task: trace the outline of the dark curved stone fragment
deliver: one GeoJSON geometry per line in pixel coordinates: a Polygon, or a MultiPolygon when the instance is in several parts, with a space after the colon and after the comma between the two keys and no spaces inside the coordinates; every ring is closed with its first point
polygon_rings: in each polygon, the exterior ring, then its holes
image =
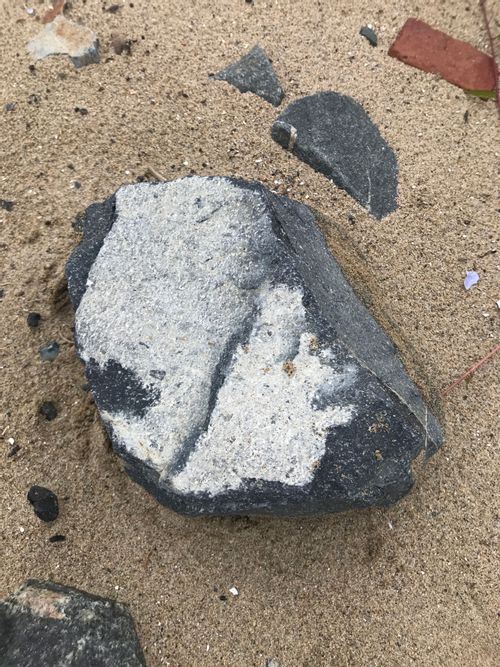
{"type": "Polygon", "coordinates": [[[274,106],[279,106],[284,96],[283,90],[280,84],[270,60],[265,52],[260,46],[256,45],[255,47],[238,61],[232,64],[215,74],[213,78],[226,81],[237,88],[242,92],[251,92],[259,96],[274,106]]]}
{"type": "Polygon", "coordinates": [[[15,594],[0,603],[0,667],[119,667],[145,667],[146,663],[135,630],[132,618],[124,605],[111,600],[95,596],[73,588],[50,582],[28,580],[15,594]]]}
{"type": "Polygon", "coordinates": [[[273,124],[271,133],[274,140],[313,168],[326,176],[348,193],[377,218],[381,219],[397,208],[397,179],[398,167],[394,152],[381,135],[377,126],[373,123],[360,104],[350,97],[331,91],[326,91],[295,100],[283,111],[273,124]]]}

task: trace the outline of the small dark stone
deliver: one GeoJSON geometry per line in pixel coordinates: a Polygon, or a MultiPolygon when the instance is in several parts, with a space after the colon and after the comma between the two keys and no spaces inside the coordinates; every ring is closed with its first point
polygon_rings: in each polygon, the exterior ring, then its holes
{"type": "Polygon", "coordinates": [[[43,521],[48,522],[54,521],[58,517],[59,509],[57,496],[50,490],[41,486],[34,485],[30,489],[27,495],[27,499],[31,504],[37,517],[43,521]]]}
{"type": "Polygon", "coordinates": [[[0,667],[61,667],[65,665],[73,667],[146,667],[145,659],[128,609],[123,605],[112,600],[98,597],[79,590],[55,583],[29,579],[16,593],[0,603],[0,667]]]}
{"type": "Polygon", "coordinates": [[[285,95],[270,61],[266,53],[260,46],[256,45],[251,51],[244,56],[238,61],[232,64],[215,74],[213,78],[226,81],[242,92],[251,92],[259,96],[268,102],[278,107],[285,95]]]}
{"type": "Polygon", "coordinates": [[[86,115],[88,115],[88,109],[80,107],[75,107],[74,110],[77,114],[78,113],[83,116],[86,115]]]}
{"type": "Polygon", "coordinates": [[[35,312],[30,312],[27,317],[27,323],[30,328],[37,328],[39,324],[41,319],[41,315],[39,313],[35,312]]]}
{"type": "Polygon", "coordinates": [[[59,344],[55,341],[50,341],[48,344],[40,348],[39,352],[40,356],[43,361],[51,361],[55,360],[59,353],[60,349],[59,344]]]}
{"type": "Polygon", "coordinates": [[[30,94],[28,97],[28,103],[38,105],[39,103],[39,97],[35,94],[30,94]]]}
{"type": "Polygon", "coordinates": [[[219,596],[219,599],[224,602],[227,601],[227,596],[222,594],[222,595],[219,596]]]}
{"type": "Polygon", "coordinates": [[[46,401],[40,405],[39,411],[41,415],[45,417],[47,421],[51,421],[57,417],[58,412],[56,407],[52,401],[46,401]]]}
{"type": "Polygon", "coordinates": [[[66,538],[64,535],[60,534],[55,534],[50,537],[49,540],[50,543],[55,543],[62,542],[66,540],[66,538]]]}
{"type": "Polygon", "coordinates": [[[77,180],[73,181],[73,187],[76,189],[80,189],[81,187],[81,182],[77,180]]]}
{"type": "Polygon", "coordinates": [[[469,112],[467,109],[464,113],[463,117],[464,123],[468,123],[469,117],[469,112]]]}
{"type": "Polygon", "coordinates": [[[102,11],[114,14],[121,10],[122,8],[122,6],[117,4],[113,4],[109,6],[102,9],[104,10],[102,11]]]}
{"type": "Polygon", "coordinates": [[[115,36],[111,41],[110,45],[113,50],[117,55],[121,55],[122,53],[126,53],[127,55],[131,55],[132,43],[130,39],[120,36],[115,36]]]}
{"type": "Polygon", "coordinates": [[[363,26],[365,27],[362,27],[359,34],[366,38],[372,47],[376,47],[378,43],[378,39],[376,34],[373,29],[367,26],[363,26]]]}
{"type": "Polygon", "coordinates": [[[0,299],[3,299],[5,292],[3,288],[1,288],[0,291],[0,299]]]}
{"type": "Polygon", "coordinates": [[[9,212],[12,211],[15,204],[15,202],[11,200],[0,199],[0,208],[1,208],[9,212]]]}
{"type": "Polygon", "coordinates": [[[15,444],[9,451],[7,455],[8,457],[12,457],[20,451],[21,447],[17,444],[15,444]]]}
{"type": "Polygon", "coordinates": [[[358,102],[351,98],[332,91],[326,91],[298,99],[291,103],[274,122],[271,133],[274,140],[285,148],[291,151],[300,159],[327,177],[353,197],[379,220],[397,208],[397,179],[398,167],[394,152],[381,135],[379,130],[358,102]]]}
{"type": "Polygon", "coordinates": [[[29,67],[29,69],[30,73],[35,74],[36,74],[36,68],[34,64],[30,64],[29,67]]]}
{"type": "Polygon", "coordinates": [[[16,103],[12,102],[11,102],[4,104],[4,108],[3,106],[5,112],[10,112],[15,110],[16,108],[16,103]]]}

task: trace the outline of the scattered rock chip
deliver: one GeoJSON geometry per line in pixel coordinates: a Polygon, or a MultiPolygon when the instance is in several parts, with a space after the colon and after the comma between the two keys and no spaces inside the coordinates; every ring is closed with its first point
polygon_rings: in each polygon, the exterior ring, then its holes
{"type": "Polygon", "coordinates": [[[94,596],[79,590],[54,583],[29,579],[14,595],[0,602],[0,665],[7,667],[60,667],[67,665],[73,667],[145,667],[145,661],[129,611],[124,605],[111,600],[94,596]]]}
{"type": "Polygon", "coordinates": [[[251,92],[259,96],[274,106],[279,106],[284,96],[284,93],[271,63],[266,53],[260,46],[256,45],[251,51],[244,56],[237,62],[220,71],[214,75],[215,79],[226,81],[242,92],[251,92]]]}
{"type": "Polygon", "coordinates": [[[51,421],[56,418],[58,413],[57,409],[55,405],[52,401],[46,401],[40,405],[39,411],[42,416],[44,416],[47,421],[51,421]]]}
{"type": "Polygon", "coordinates": [[[55,341],[51,341],[46,345],[40,348],[39,353],[42,361],[52,361],[56,359],[59,353],[60,349],[59,344],[55,341]]]}
{"type": "Polygon", "coordinates": [[[374,30],[367,26],[365,26],[360,29],[360,35],[366,38],[372,47],[376,47],[378,43],[378,39],[376,34],[374,30]]]}
{"type": "Polygon", "coordinates": [[[20,445],[16,444],[14,444],[11,448],[7,454],[8,457],[14,457],[21,449],[20,445]]]}
{"type": "Polygon", "coordinates": [[[95,400],[116,452],[121,456],[131,477],[176,511],[188,514],[312,514],[395,502],[412,487],[411,461],[424,449],[430,455],[441,443],[440,429],[402,365],[394,345],[355,294],[327,247],[311,210],[297,202],[275,195],[259,184],[218,177],[192,177],[170,182],[126,185],[106,202],[90,206],[83,221],[84,237],[66,265],[69,292],[76,310],[75,339],[95,400]],[[382,414],[387,428],[369,431],[382,414]],[[373,451],[383,452],[383,461],[375,460],[373,451]]]}
{"type": "Polygon", "coordinates": [[[33,507],[35,513],[38,518],[45,522],[50,522],[57,519],[59,512],[58,499],[55,493],[45,487],[34,485],[28,491],[27,498],[33,507]]]}
{"type": "Polygon", "coordinates": [[[46,11],[42,18],[42,23],[45,24],[52,22],[57,16],[63,13],[66,0],[54,0],[51,8],[46,11]]]}
{"type": "Polygon", "coordinates": [[[86,65],[99,62],[99,41],[97,35],[90,29],[67,20],[63,15],[59,15],[51,22],[46,24],[41,32],[28,43],[27,49],[37,61],[51,55],[69,55],[75,67],[79,68],[86,65]]]}
{"type": "Polygon", "coordinates": [[[12,102],[9,102],[4,104],[3,108],[5,112],[11,112],[15,110],[16,108],[16,103],[12,102]]]}
{"type": "Polygon", "coordinates": [[[495,63],[492,57],[482,52],[465,42],[452,38],[445,33],[435,29],[424,22],[414,18],[409,18],[406,22],[388,51],[389,55],[396,58],[409,65],[430,73],[438,74],[447,81],[463,89],[489,91],[495,88],[495,63]]]}
{"type": "Polygon", "coordinates": [[[115,54],[120,55],[124,53],[131,55],[132,49],[132,40],[121,36],[116,36],[111,40],[110,45],[115,54]]]}
{"type": "Polygon", "coordinates": [[[360,104],[350,97],[329,91],[301,98],[291,103],[280,115],[272,126],[272,136],[276,142],[292,152],[303,161],[330,179],[339,187],[345,190],[373,215],[380,219],[397,209],[397,178],[398,168],[395,154],[381,135],[378,128],[370,119],[360,104]]]}
{"type": "Polygon", "coordinates": [[[31,328],[36,328],[38,327],[41,320],[41,316],[40,313],[34,312],[30,312],[27,317],[27,325],[31,328]]]}
{"type": "Polygon", "coordinates": [[[13,210],[15,203],[14,201],[10,200],[0,199],[0,208],[1,208],[9,212],[13,210]]]}
{"type": "Polygon", "coordinates": [[[58,543],[62,542],[66,540],[66,538],[64,535],[60,534],[55,534],[50,537],[49,538],[49,542],[52,543],[58,543]]]}

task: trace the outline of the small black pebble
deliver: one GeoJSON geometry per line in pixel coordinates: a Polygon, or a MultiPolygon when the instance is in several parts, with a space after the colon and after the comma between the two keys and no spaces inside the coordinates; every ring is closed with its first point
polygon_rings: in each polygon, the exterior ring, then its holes
{"type": "Polygon", "coordinates": [[[376,34],[373,29],[372,29],[367,26],[363,26],[365,27],[362,27],[359,34],[366,38],[372,47],[376,47],[378,43],[378,39],[376,34]]]}
{"type": "Polygon", "coordinates": [[[41,315],[39,313],[35,312],[30,312],[27,317],[27,323],[30,328],[34,328],[38,327],[39,324],[41,319],[41,315]]]}
{"type": "Polygon", "coordinates": [[[0,289],[0,299],[2,299],[3,298],[5,293],[4,289],[0,289]]]}
{"type": "Polygon", "coordinates": [[[85,108],[75,107],[74,110],[76,113],[80,113],[80,115],[88,115],[88,109],[85,108]]]}
{"type": "Polygon", "coordinates": [[[10,212],[13,208],[16,202],[9,200],[0,199],[0,208],[10,212]]]}
{"type": "Polygon", "coordinates": [[[227,601],[227,596],[225,595],[220,595],[219,598],[222,601],[227,601]]]}
{"type": "Polygon", "coordinates": [[[30,489],[27,495],[27,499],[31,504],[37,517],[46,522],[54,521],[58,517],[59,509],[57,496],[50,490],[44,487],[33,485],[30,489]]]}
{"type": "Polygon", "coordinates": [[[46,401],[40,405],[39,411],[41,415],[42,415],[49,421],[51,421],[57,417],[58,412],[56,407],[52,401],[46,401]]]}
{"type": "Polygon", "coordinates": [[[17,444],[15,444],[10,450],[7,455],[8,457],[12,457],[20,451],[21,447],[17,444]]]}
{"type": "Polygon", "coordinates": [[[73,182],[73,187],[76,189],[80,189],[81,187],[81,183],[77,180],[73,182]]]}
{"type": "Polygon", "coordinates": [[[16,103],[11,102],[4,104],[4,108],[3,106],[5,112],[9,112],[14,111],[16,107],[16,103]]]}
{"type": "Polygon", "coordinates": [[[123,8],[119,5],[117,4],[113,4],[103,9],[104,12],[115,13],[122,9],[123,8]]]}
{"type": "Polygon", "coordinates": [[[49,538],[49,542],[52,543],[62,542],[66,539],[64,535],[60,534],[55,534],[49,538]]]}
{"type": "Polygon", "coordinates": [[[468,123],[469,116],[469,112],[470,111],[466,110],[463,116],[464,122],[467,123],[468,123]]]}
{"type": "Polygon", "coordinates": [[[36,68],[34,64],[30,64],[29,67],[29,71],[33,74],[37,73],[36,72],[36,68]]]}

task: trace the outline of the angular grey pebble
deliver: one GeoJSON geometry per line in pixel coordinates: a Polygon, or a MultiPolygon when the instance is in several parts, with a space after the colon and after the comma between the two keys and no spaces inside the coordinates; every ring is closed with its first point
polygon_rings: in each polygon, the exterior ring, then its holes
{"type": "Polygon", "coordinates": [[[57,409],[55,405],[52,401],[47,401],[40,404],[39,411],[42,416],[44,416],[47,421],[51,421],[55,419],[58,413],[57,409]]]}
{"type": "Polygon", "coordinates": [[[237,62],[220,71],[213,76],[213,78],[226,81],[234,86],[242,92],[251,92],[259,96],[274,106],[279,106],[283,98],[284,94],[278,79],[270,61],[265,52],[260,46],[256,45],[252,50],[237,62]]]}
{"type": "Polygon", "coordinates": [[[381,219],[397,208],[397,178],[398,168],[395,155],[361,105],[352,98],[328,91],[295,100],[285,109],[273,124],[271,133],[274,140],[316,170],[325,175],[348,193],[377,218],[381,219]]]}
{"type": "Polygon", "coordinates": [[[174,510],[188,514],[311,514],[393,503],[409,491],[413,482],[411,465],[420,452],[431,454],[441,443],[441,430],[402,365],[394,345],[356,295],[327,247],[310,208],[275,194],[259,184],[219,177],[194,177],[156,184],[144,183],[121,187],[113,197],[89,208],[83,221],[84,238],[67,262],[68,289],[76,311],[75,339],[96,403],[113,444],[131,477],[174,510]]]}
{"type": "Polygon", "coordinates": [[[56,359],[59,353],[60,349],[59,344],[55,341],[51,341],[46,345],[42,347],[39,351],[40,356],[43,361],[52,361],[56,359]]]}
{"type": "Polygon", "coordinates": [[[126,607],[119,603],[55,583],[29,579],[14,595],[0,602],[0,667],[145,667],[146,663],[135,630],[133,621],[126,607]]]}
{"type": "Polygon", "coordinates": [[[373,29],[367,26],[365,26],[361,28],[360,33],[361,36],[365,37],[372,47],[376,47],[378,43],[377,35],[376,34],[373,29]]]}

